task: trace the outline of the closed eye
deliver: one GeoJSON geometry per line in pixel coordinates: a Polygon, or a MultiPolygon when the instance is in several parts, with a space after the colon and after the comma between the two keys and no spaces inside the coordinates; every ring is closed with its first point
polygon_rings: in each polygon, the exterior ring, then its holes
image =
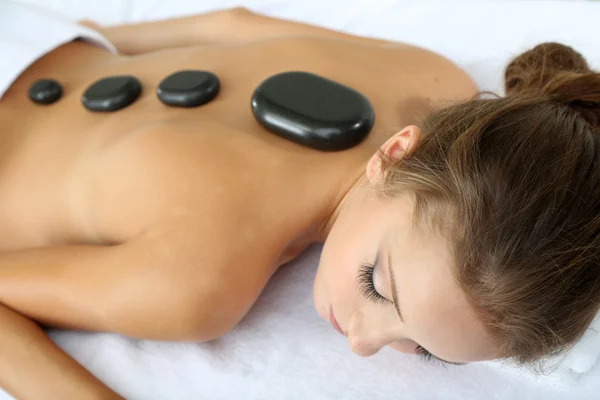
{"type": "Polygon", "coordinates": [[[360,293],[365,299],[373,302],[378,304],[382,303],[391,302],[379,293],[376,289],[374,284],[373,277],[375,266],[374,264],[366,263],[359,268],[357,279],[360,293]]]}

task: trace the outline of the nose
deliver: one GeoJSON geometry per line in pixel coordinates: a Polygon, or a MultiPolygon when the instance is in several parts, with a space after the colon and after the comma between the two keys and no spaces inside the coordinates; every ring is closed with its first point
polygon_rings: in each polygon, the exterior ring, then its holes
{"type": "Polygon", "coordinates": [[[352,315],[348,330],[348,339],[351,350],[356,354],[363,357],[368,357],[374,355],[385,346],[400,339],[399,330],[396,324],[390,321],[383,315],[363,309],[359,309],[352,315]]]}

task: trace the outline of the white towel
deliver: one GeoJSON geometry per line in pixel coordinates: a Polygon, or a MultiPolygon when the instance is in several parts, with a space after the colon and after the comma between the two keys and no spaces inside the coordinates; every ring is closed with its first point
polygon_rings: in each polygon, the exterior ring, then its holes
{"type": "Polygon", "coordinates": [[[580,340],[566,356],[563,362],[563,366],[571,371],[574,375],[587,373],[598,362],[600,355],[600,316],[596,316],[596,317],[584,335],[580,340]]]}
{"type": "Polygon", "coordinates": [[[116,48],[101,35],[92,29],[79,25],[69,18],[62,14],[40,6],[24,4],[13,0],[2,0],[5,2],[0,5],[0,56],[2,60],[0,64],[0,99],[11,84],[27,67],[40,57],[63,44],[80,38],[117,53],[116,48]]]}

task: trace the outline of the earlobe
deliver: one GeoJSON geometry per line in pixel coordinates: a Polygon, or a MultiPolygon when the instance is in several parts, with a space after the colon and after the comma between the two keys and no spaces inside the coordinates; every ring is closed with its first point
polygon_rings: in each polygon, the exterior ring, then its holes
{"type": "Polygon", "coordinates": [[[369,182],[374,183],[377,179],[377,177],[380,171],[382,162],[380,153],[379,151],[372,155],[366,167],[366,174],[369,182]]]}

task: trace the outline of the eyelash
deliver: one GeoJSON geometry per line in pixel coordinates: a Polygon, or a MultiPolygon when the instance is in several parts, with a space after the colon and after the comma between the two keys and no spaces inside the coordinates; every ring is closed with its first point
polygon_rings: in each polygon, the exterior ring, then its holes
{"type": "Polygon", "coordinates": [[[446,363],[443,362],[435,357],[427,350],[420,345],[417,345],[415,352],[419,357],[422,360],[428,362],[446,367],[447,367],[446,363]]]}
{"type": "Polygon", "coordinates": [[[419,357],[425,361],[432,361],[433,357],[433,355],[427,350],[420,345],[417,345],[415,352],[419,357]]]}
{"type": "Polygon", "coordinates": [[[373,276],[375,265],[369,263],[365,263],[360,267],[357,279],[360,292],[365,299],[371,301],[375,303],[382,303],[389,302],[389,300],[378,293],[374,285],[373,276]]]}

